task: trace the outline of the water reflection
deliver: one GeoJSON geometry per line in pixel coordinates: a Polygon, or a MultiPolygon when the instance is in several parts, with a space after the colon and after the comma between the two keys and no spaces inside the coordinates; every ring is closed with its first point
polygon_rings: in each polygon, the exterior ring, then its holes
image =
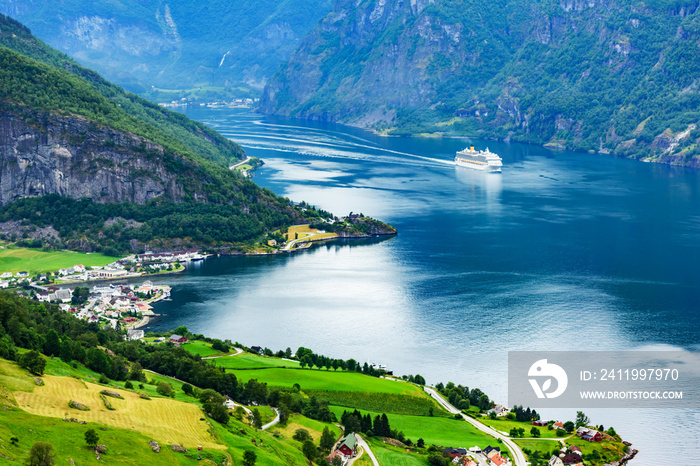
{"type": "Polygon", "coordinates": [[[468,201],[475,205],[483,204],[487,212],[491,215],[496,215],[500,213],[501,209],[501,193],[503,189],[502,175],[499,173],[490,173],[457,166],[455,166],[455,178],[461,183],[467,186],[469,195],[468,201]]]}

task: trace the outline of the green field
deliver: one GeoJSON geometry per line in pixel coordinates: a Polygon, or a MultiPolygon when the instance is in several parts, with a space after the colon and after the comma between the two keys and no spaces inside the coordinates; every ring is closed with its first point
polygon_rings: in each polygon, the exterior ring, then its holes
{"type": "Polygon", "coordinates": [[[560,448],[563,446],[560,442],[552,440],[528,439],[514,439],[514,442],[522,449],[528,448],[532,452],[539,451],[541,459],[546,457],[548,459],[555,448],[560,448]]]}
{"type": "Polygon", "coordinates": [[[181,345],[181,347],[189,352],[194,355],[198,354],[202,357],[206,357],[210,356],[221,355],[221,351],[216,350],[212,348],[210,343],[207,343],[203,341],[193,340],[181,345]]]}
{"type": "MultiPolygon", "coordinates": [[[[458,420],[442,417],[417,416],[393,414],[387,414],[391,429],[403,432],[414,444],[419,438],[423,438],[426,445],[434,444],[441,447],[460,447],[469,448],[477,445],[483,449],[489,445],[497,445],[497,440],[480,431],[464,420],[458,420]]],[[[348,408],[337,406],[330,406],[331,411],[340,419],[342,412],[348,408]]],[[[369,412],[373,420],[378,412],[369,412]]],[[[366,410],[361,412],[365,414],[366,410]]]]}
{"type": "MultiPolygon", "coordinates": [[[[7,458],[11,458],[23,464],[28,457],[28,451],[36,441],[45,441],[51,443],[56,451],[56,464],[70,464],[66,459],[71,458],[77,464],[98,464],[94,453],[85,443],[85,432],[92,427],[100,435],[100,443],[107,445],[107,453],[102,456],[102,463],[131,465],[135,464],[186,465],[202,464],[195,455],[175,454],[165,444],[158,455],[154,454],[147,445],[151,438],[131,430],[114,428],[95,423],[84,425],[63,421],[58,418],[32,415],[12,406],[2,410],[2,422],[0,422],[0,452],[7,458]],[[12,446],[9,441],[11,436],[19,439],[18,446],[12,446]]],[[[207,453],[220,462],[223,456],[223,452],[214,450],[207,453]]]]}
{"type": "MultiPolygon", "coordinates": [[[[161,442],[161,452],[156,455],[150,450],[148,443],[157,430],[182,426],[183,415],[164,415],[160,406],[158,415],[163,415],[173,423],[159,423],[153,434],[138,433],[139,428],[115,426],[114,422],[127,422],[125,415],[134,416],[133,410],[124,410],[122,406],[132,398],[128,392],[123,392],[125,400],[111,399],[112,404],[117,406],[117,411],[105,411],[98,402],[89,400],[85,392],[82,400],[93,406],[92,411],[69,413],[78,418],[98,417],[96,421],[84,425],[66,422],[55,416],[31,414],[17,408],[18,400],[27,405],[27,399],[31,399],[30,410],[55,410],[55,401],[39,403],[42,392],[61,390],[66,385],[72,385],[74,390],[86,390],[94,385],[82,384],[75,379],[93,380],[93,372],[80,366],[76,369],[55,358],[47,358],[47,374],[42,376],[47,386],[37,387],[31,377],[14,363],[0,359],[0,405],[4,405],[0,425],[0,453],[6,459],[13,459],[24,464],[31,446],[36,441],[47,441],[52,444],[57,454],[57,464],[72,457],[76,464],[98,464],[94,452],[85,446],[84,433],[91,428],[96,429],[100,437],[100,443],[107,445],[107,452],[103,457],[104,464],[151,464],[176,465],[215,464],[210,461],[198,461],[197,457],[201,455],[203,460],[213,460],[218,464],[242,464],[244,450],[254,450],[258,456],[258,464],[305,464],[297,442],[274,437],[271,433],[258,431],[231,418],[227,427],[211,421],[213,434],[220,444],[213,448],[206,447],[201,453],[192,448],[185,454],[174,454],[166,443],[161,442]],[[9,441],[10,437],[19,437],[18,447],[12,446],[9,441]],[[50,373],[70,375],[74,377],[54,377],[50,373]],[[102,416],[107,424],[102,423],[102,416]]],[[[147,408],[159,402],[163,407],[186,406],[155,395],[155,387],[147,384],[144,391],[152,394],[155,399],[130,401],[147,408]]],[[[179,387],[179,383],[165,377],[147,373],[149,379],[173,381],[173,387],[179,387]]],[[[324,424],[298,416],[298,422],[318,424],[323,428],[324,424]]],[[[206,422],[196,407],[197,424],[206,422]]],[[[196,444],[199,443],[189,431],[185,436],[196,444]]],[[[336,426],[330,426],[338,436],[340,431],[336,426]]],[[[186,397],[179,389],[176,398],[186,397]]],[[[123,386],[123,382],[116,383],[112,382],[111,386],[123,386]]],[[[193,398],[188,398],[190,402],[199,405],[193,398]]],[[[57,399],[56,394],[52,393],[51,400],[57,399]]],[[[268,414],[269,408],[259,408],[268,414]]],[[[98,384],[93,390],[102,390],[98,384]]]]}
{"type": "MultiPolygon", "coordinates": [[[[429,397],[418,387],[412,384],[373,377],[354,372],[311,369],[274,368],[233,371],[242,384],[251,379],[267,383],[271,386],[290,387],[297,383],[307,395],[327,400],[332,404],[373,411],[388,412],[400,414],[427,415],[431,407],[436,416],[446,415],[436,402],[429,397]],[[379,392],[383,396],[376,396],[379,392]]],[[[231,360],[236,360],[239,356],[215,359],[227,363],[231,360]]],[[[259,364],[262,358],[256,358],[252,363],[259,364]]],[[[273,363],[281,360],[268,358],[273,363]]]]}
{"type": "Polygon", "coordinates": [[[103,266],[113,262],[118,258],[103,255],[100,253],[92,253],[88,254],[69,251],[55,251],[47,252],[35,249],[19,248],[8,248],[6,249],[0,249],[0,273],[9,272],[15,273],[22,271],[27,271],[32,275],[39,273],[50,272],[80,264],[86,267],[97,266],[103,266]]]}
{"type": "Polygon", "coordinates": [[[589,442],[574,435],[565,441],[568,446],[575,445],[581,448],[583,454],[588,455],[595,451],[600,455],[601,459],[599,462],[589,462],[592,464],[602,464],[618,460],[624,453],[626,447],[620,442],[605,441],[599,442],[589,442]]]}
{"type": "Polygon", "coordinates": [[[427,463],[425,456],[415,453],[409,453],[400,448],[389,445],[375,438],[368,439],[368,443],[380,464],[380,466],[425,466],[427,463]]]}
{"type": "Polygon", "coordinates": [[[235,369],[248,369],[271,368],[299,368],[300,366],[298,362],[294,361],[287,361],[277,358],[267,357],[249,353],[245,353],[235,356],[216,358],[211,361],[220,367],[235,369]]]}
{"type": "Polygon", "coordinates": [[[299,414],[292,414],[289,419],[286,425],[283,426],[278,424],[269,429],[274,434],[280,435],[285,438],[291,439],[297,429],[306,429],[314,440],[318,441],[325,427],[329,428],[336,438],[340,438],[343,433],[341,429],[334,424],[330,423],[325,423],[315,420],[307,418],[299,414]]]}
{"type": "Polygon", "coordinates": [[[532,438],[530,431],[533,427],[537,427],[540,431],[542,437],[549,437],[554,438],[556,435],[555,431],[551,431],[545,426],[533,426],[531,423],[514,421],[503,418],[492,419],[487,416],[483,416],[478,419],[480,422],[508,435],[510,430],[513,428],[520,428],[524,429],[524,438],[532,438]]]}
{"type": "MultiPolygon", "coordinates": [[[[340,391],[353,391],[375,393],[384,393],[410,396],[427,397],[421,389],[411,384],[372,377],[355,372],[309,369],[271,368],[267,369],[240,370],[235,372],[237,378],[244,382],[251,379],[255,379],[273,386],[291,387],[297,382],[302,389],[340,391]]],[[[227,358],[216,359],[217,363],[223,361],[234,360],[239,357],[231,357],[227,358]]]]}

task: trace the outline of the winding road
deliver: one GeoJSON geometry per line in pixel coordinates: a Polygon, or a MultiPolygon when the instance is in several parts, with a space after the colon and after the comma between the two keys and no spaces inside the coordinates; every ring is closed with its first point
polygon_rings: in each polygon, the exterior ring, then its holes
{"type": "Polygon", "coordinates": [[[235,347],[232,349],[236,350],[236,352],[232,354],[224,355],[217,355],[200,358],[203,359],[214,359],[219,358],[239,355],[243,353],[243,349],[235,347]]]}
{"type": "MultiPolygon", "coordinates": [[[[369,446],[361,436],[356,433],[355,435],[357,439],[358,445],[363,448],[363,450],[370,458],[374,466],[380,466],[377,459],[372,451],[369,446]]],[[[359,459],[362,455],[358,455],[350,460],[348,463],[348,466],[352,465],[355,461],[355,460],[359,459]]]]}
{"type": "Polygon", "coordinates": [[[424,390],[444,408],[449,412],[455,414],[459,414],[468,422],[481,431],[496,438],[501,440],[508,447],[511,452],[515,466],[526,466],[529,464],[526,460],[523,452],[510,438],[464,414],[458,409],[446,401],[432,388],[424,387],[424,390]]]}
{"type": "Polygon", "coordinates": [[[271,427],[275,425],[280,422],[280,417],[279,410],[276,408],[272,408],[275,412],[276,413],[276,417],[270,422],[262,426],[261,430],[266,430],[271,427]]]}

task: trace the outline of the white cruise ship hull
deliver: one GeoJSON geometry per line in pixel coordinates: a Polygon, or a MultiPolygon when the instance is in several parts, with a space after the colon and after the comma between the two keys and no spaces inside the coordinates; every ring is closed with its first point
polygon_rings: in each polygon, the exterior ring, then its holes
{"type": "Polygon", "coordinates": [[[501,172],[501,166],[480,163],[476,163],[462,160],[456,160],[455,163],[458,166],[472,169],[477,170],[489,172],[501,172]]]}

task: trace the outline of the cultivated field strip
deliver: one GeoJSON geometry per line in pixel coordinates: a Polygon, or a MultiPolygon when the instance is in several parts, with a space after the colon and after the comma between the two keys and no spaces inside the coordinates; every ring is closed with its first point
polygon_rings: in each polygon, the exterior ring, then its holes
{"type": "Polygon", "coordinates": [[[15,396],[20,408],[32,414],[43,416],[63,418],[70,417],[89,422],[101,423],[112,427],[135,430],[163,444],[181,444],[190,448],[200,446],[211,448],[225,448],[214,440],[207,430],[208,424],[200,419],[205,416],[196,405],[162,398],[142,399],[135,393],[127,391],[110,389],[121,394],[124,399],[109,397],[110,402],[116,410],[112,412],[106,408],[100,396],[100,392],[105,387],[66,377],[43,376],[44,386],[35,387],[33,392],[15,392],[15,396]],[[77,401],[89,407],[91,411],[82,411],[68,407],[69,400],[77,401]]]}

